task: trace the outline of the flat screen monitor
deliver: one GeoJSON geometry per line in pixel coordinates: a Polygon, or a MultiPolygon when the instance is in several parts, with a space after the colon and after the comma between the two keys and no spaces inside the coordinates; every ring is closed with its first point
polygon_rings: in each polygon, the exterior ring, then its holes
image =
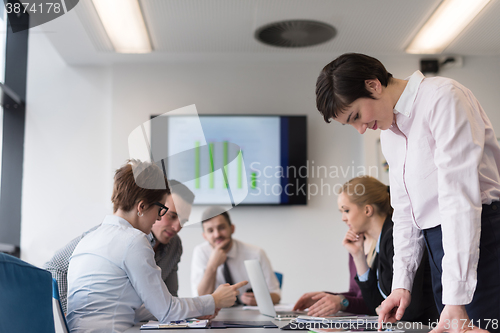
{"type": "Polygon", "coordinates": [[[157,153],[162,149],[161,155],[168,156],[166,164],[167,178],[180,181],[191,189],[195,195],[194,205],[225,205],[230,203],[240,205],[307,205],[307,129],[306,116],[288,115],[200,115],[198,116],[170,116],[160,121],[156,117],[151,129],[151,147],[157,153]],[[202,135],[199,130],[201,123],[202,135]]]}

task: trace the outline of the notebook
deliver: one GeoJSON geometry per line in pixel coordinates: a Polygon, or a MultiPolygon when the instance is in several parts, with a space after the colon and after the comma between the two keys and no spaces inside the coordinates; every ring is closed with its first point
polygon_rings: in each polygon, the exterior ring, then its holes
{"type": "Polygon", "coordinates": [[[247,260],[244,262],[247,272],[260,313],[267,316],[280,320],[285,319],[292,319],[307,312],[303,311],[276,311],[274,307],[266,281],[259,261],[257,260],[247,260]]]}

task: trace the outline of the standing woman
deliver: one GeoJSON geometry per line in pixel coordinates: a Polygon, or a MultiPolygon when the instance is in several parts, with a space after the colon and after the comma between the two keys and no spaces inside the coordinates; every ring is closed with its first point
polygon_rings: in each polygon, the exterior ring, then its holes
{"type": "Polygon", "coordinates": [[[218,308],[233,306],[238,290],[246,281],[231,286],[222,284],[213,294],[192,298],[176,298],[171,295],[161,277],[161,270],[155,262],[153,249],[147,237],[154,223],[166,213],[168,208],[162,204],[170,192],[161,170],[155,164],[132,160],[115,172],[112,200],[115,214],[106,216],[101,226],[84,237],[76,247],[70,260],[68,275],[68,324],[71,332],[122,332],[133,326],[136,318],[143,310],[142,305],[162,323],[192,317],[214,315],[218,308]]]}
{"type": "Polygon", "coordinates": [[[381,129],[382,150],[389,164],[394,227],[394,275],[391,295],[382,304],[379,321],[395,321],[401,318],[411,299],[411,284],[426,246],[431,263],[435,300],[441,315],[437,331],[462,332],[470,328],[469,318],[482,329],[489,320],[488,330],[499,332],[500,304],[500,292],[500,179],[499,173],[500,149],[489,119],[470,90],[453,80],[440,77],[426,78],[418,71],[405,80],[394,78],[377,59],[365,55],[352,53],[343,55],[324,67],[318,78],[316,88],[317,106],[327,123],[333,118],[343,124],[350,124],[362,134],[368,129],[381,129]]]}

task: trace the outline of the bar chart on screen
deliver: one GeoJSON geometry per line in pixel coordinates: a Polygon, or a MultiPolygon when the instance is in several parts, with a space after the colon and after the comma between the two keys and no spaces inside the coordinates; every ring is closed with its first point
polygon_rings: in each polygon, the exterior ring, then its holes
{"type": "Polygon", "coordinates": [[[199,118],[177,116],[169,118],[168,125],[169,138],[168,143],[168,152],[170,156],[182,152],[192,152],[182,160],[172,158],[168,162],[168,170],[169,178],[193,179],[185,183],[196,194],[196,204],[229,204],[231,195],[234,202],[244,202],[245,204],[264,203],[274,204],[279,203],[280,196],[266,194],[264,187],[270,188],[275,184],[280,184],[280,177],[274,177],[272,170],[264,174],[264,169],[273,170],[280,165],[280,118],[264,116],[235,117],[227,116],[209,117],[199,116],[199,118]],[[198,131],[194,132],[198,120],[201,124],[203,135],[198,131]],[[175,140],[175,138],[189,138],[189,140],[175,140]]]}

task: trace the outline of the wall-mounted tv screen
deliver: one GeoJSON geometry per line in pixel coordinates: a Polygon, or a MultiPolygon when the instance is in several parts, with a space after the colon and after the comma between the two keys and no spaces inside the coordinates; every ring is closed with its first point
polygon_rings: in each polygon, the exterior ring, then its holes
{"type": "Polygon", "coordinates": [[[307,131],[306,116],[286,115],[215,115],[156,117],[151,126],[151,146],[157,155],[166,156],[166,171],[168,179],[176,179],[190,188],[196,194],[194,204],[205,205],[301,205],[307,204],[307,131]]]}

